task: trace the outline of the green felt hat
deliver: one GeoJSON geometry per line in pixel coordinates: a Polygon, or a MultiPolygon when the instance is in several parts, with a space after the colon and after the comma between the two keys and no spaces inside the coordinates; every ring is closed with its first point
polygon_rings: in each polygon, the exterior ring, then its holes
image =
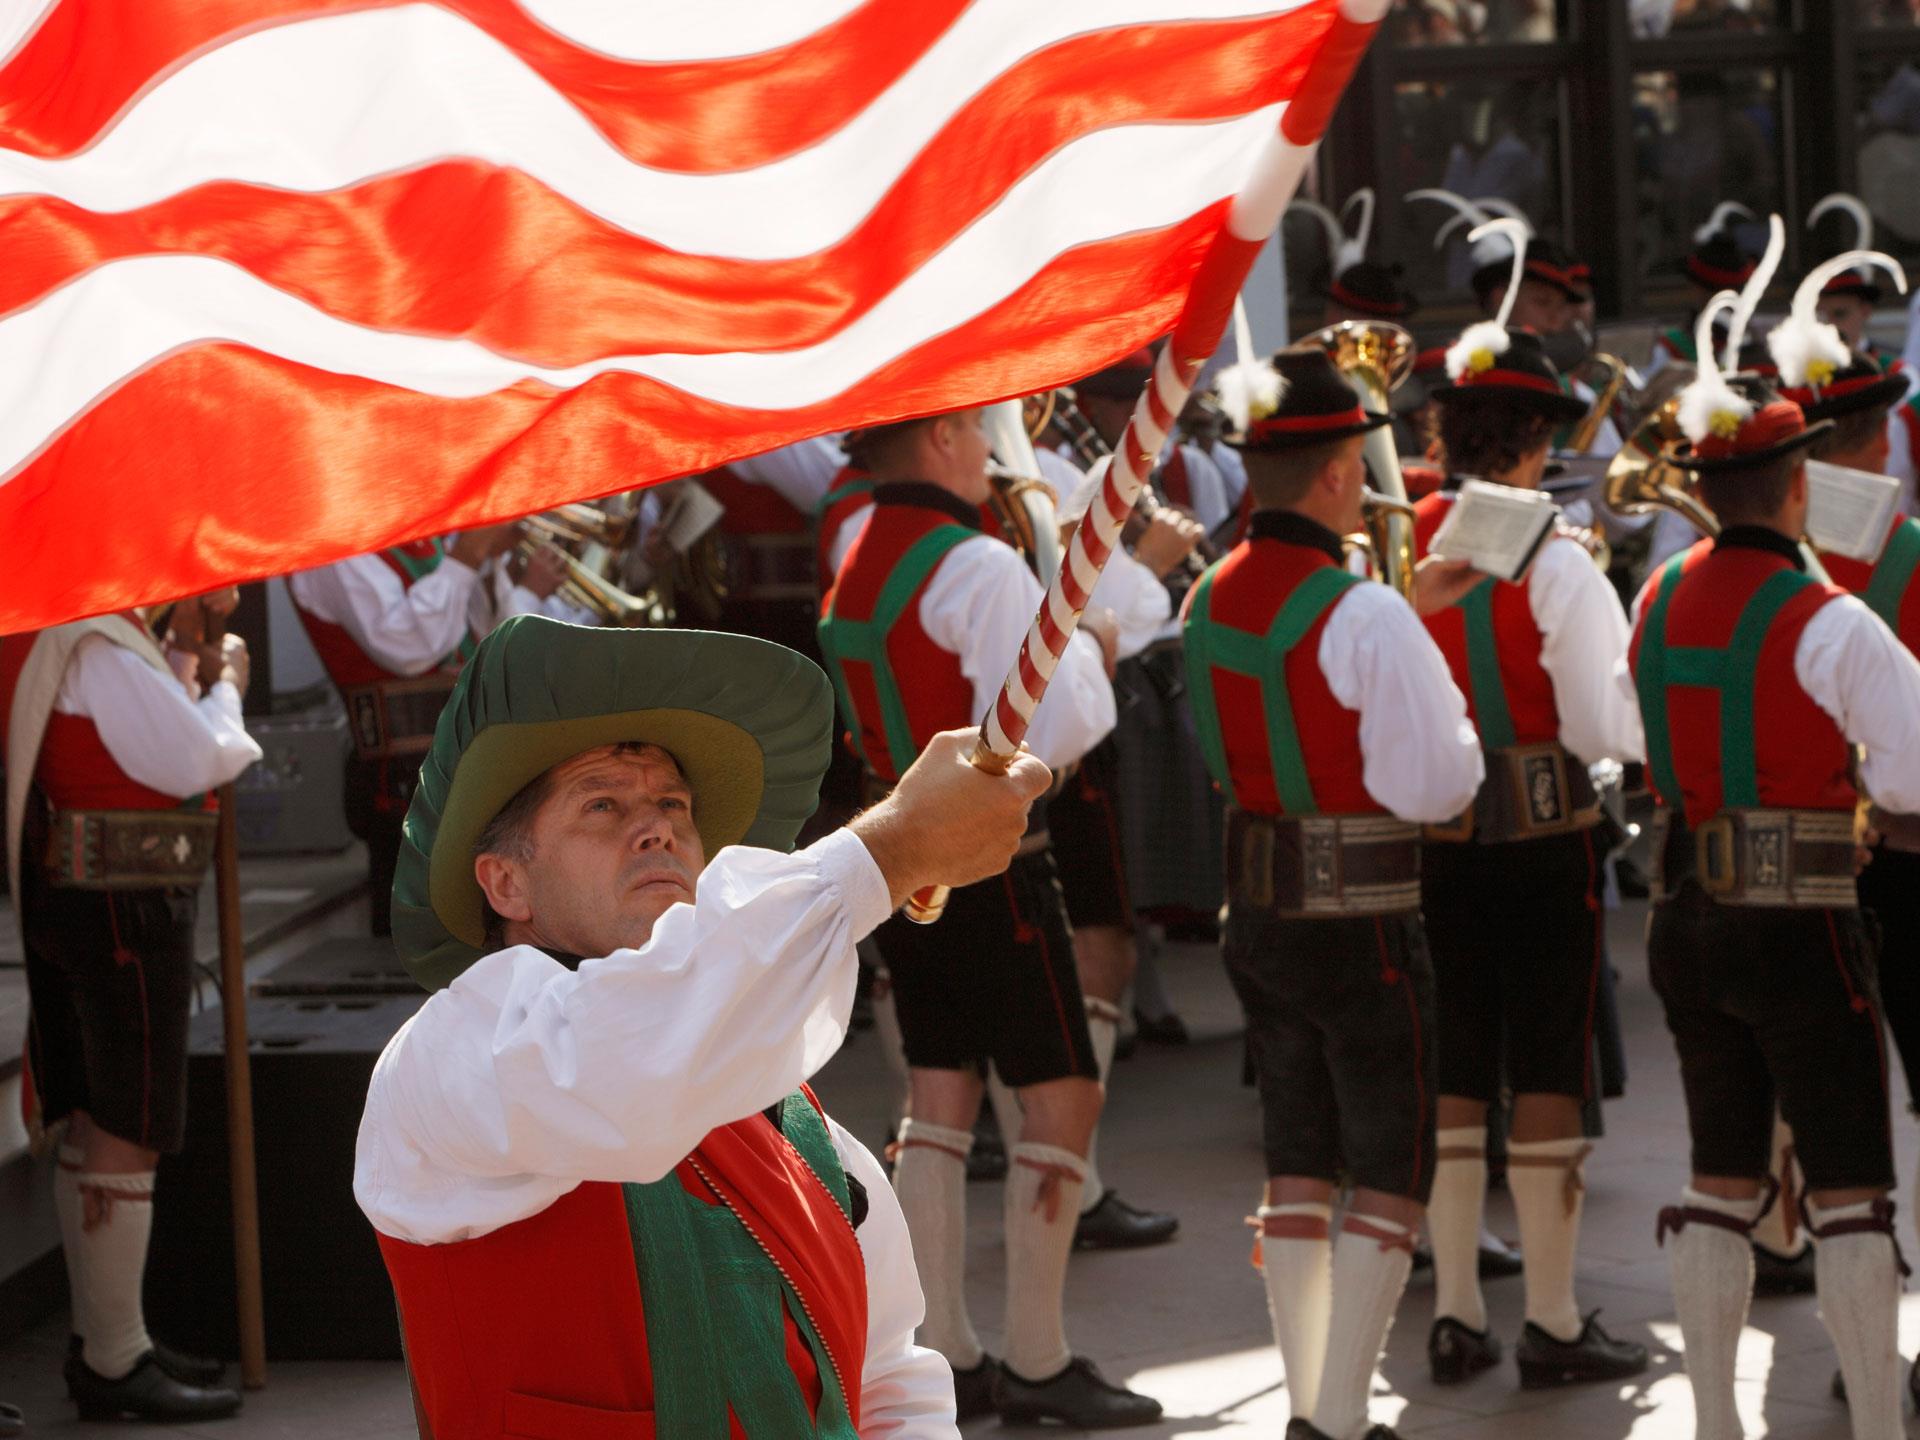
{"type": "Polygon", "coordinates": [[[447,986],[484,951],[484,898],[473,873],[473,847],[486,826],[523,787],[555,765],[593,748],[621,742],[653,743],[673,753],[694,795],[694,817],[707,856],[741,843],[785,851],[816,806],[819,783],[829,763],[834,700],[831,685],[817,665],[783,646],[746,636],[689,630],[588,629],[529,614],[508,619],[483,641],[462,671],[440,718],[405,820],[392,897],[393,938],[402,963],[430,991],[447,986]]]}

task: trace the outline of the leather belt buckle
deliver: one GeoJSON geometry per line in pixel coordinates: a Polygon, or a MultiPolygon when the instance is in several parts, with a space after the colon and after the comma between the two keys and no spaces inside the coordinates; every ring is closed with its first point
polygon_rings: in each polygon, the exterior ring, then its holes
{"type": "Polygon", "coordinates": [[[1564,752],[1554,747],[1527,747],[1514,751],[1511,758],[1515,791],[1520,799],[1519,816],[1523,829],[1529,834],[1559,828],[1570,821],[1569,792],[1564,752]]]}
{"type": "Polygon", "coordinates": [[[1793,828],[1790,814],[1783,811],[1748,810],[1742,816],[1738,835],[1742,898],[1749,903],[1765,905],[1787,905],[1792,901],[1791,886],[1793,875],[1793,828]]]}
{"type": "Polygon", "coordinates": [[[1739,868],[1736,847],[1737,835],[1733,817],[1722,814],[1702,823],[1694,832],[1695,862],[1695,878],[1707,895],[1722,899],[1739,891],[1739,868]]]}
{"type": "Polygon", "coordinates": [[[1426,824],[1423,829],[1424,837],[1429,840],[1447,843],[1463,843],[1472,839],[1475,827],[1475,809],[1471,806],[1453,821],[1426,824]]]}
{"type": "Polygon", "coordinates": [[[1273,822],[1249,817],[1241,822],[1239,838],[1239,874],[1241,893],[1249,904],[1261,908],[1272,906],[1275,896],[1274,878],[1275,828],[1273,822]]]}
{"type": "Polygon", "coordinates": [[[1336,819],[1308,817],[1298,821],[1300,836],[1301,908],[1307,911],[1340,909],[1343,894],[1340,826],[1336,819]]]}

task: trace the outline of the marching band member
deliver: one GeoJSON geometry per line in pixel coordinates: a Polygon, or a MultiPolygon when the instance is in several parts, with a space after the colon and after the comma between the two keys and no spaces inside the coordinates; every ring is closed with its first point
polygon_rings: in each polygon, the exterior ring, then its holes
{"type": "MultiPolygon", "coordinates": [[[[1109,1382],[1067,1346],[1062,1312],[1064,1286],[1101,1092],[1066,916],[1041,814],[1006,875],[954,891],[944,920],[925,927],[895,916],[878,931],[911,1069],[910,1116],[901,1129],[893,1180],[910,1227],[928,1311],[921,1338],[953,1364],[961,1417],[997,1410],[1005,1421],[1051,1419],[1086,1427],[1149,1423],[1160,1415],[1159,1403],[1109,1382]],[[965,1165],[981,1100],[983,1060],[1016,1090],[1024,1113],[1006,1181],[1007,1339],[1002,1361],[986,1355],[973,1330],[965,1299],[965,1165]]],[[[820,638],[849,732],[877,791],[894,785],[935,731],[976,723],[992,704],[1043,596],[1040,584],[1011,547],[980,532],[980,507],[989,497],[989,444],[979,410],[965,410],[863,431],[857,449],[875,482],[874,503],[823,605],[820,638]]],[[[1114,727],[1114,701],[1102,654],[1115,641],[1111,619],[1089,616],[1094,628],[1068,646],[1027,739],[1036,754],[1057,769],[1077,762],[1114,727]]]]}
{"type": "MultiPolygon", "coordinates": [[[[1168,437],[1153,481],[1164,502],[1195,517],[1208,535],[1220,534],[1238,511],[1244,486],[1237,485],[1227,469],[1198,444],[1168,437]]],[[[1119,442],[1138,398],[1152,372],[1154,353],[1146,347],[1075,383],[1073,389],[1080,409],[1109,449],[1119,442]]]]}
{"type": "Polygon", "coordinates": [[[240,707],[250,672],[244,641],[218,633],[238,594],[180,603],[165,652],[134,612],[0,638],[0,730],[8,775],[6,838],[31,1003],[27,1062],[45,1126],[66,1125],[58,1147],[55,1200],[72,1304],[72,1336],[65,1376],[83,1421],[138,1419],[179,1424],[231,1415],[241,1406],[239,1393],[220,1384],[221,1364],[182,1355],[147,1334],[142,1303],[158,1156],[179,1151],[184,1140],[188,1022],[194,985],[197,894],[214,850],[213,793],[263,754],[243,727],[240,707]]]}
{"type": "MultiPolygon", "coordinates": [[[[1736,216],[1754,221],[1753,213],[1738,202],[1721,202],[1695,232],[1693,246],[1682,262],[1692,304],[1685,321],[1659,333],[1645,374],[1649,378],[1670,363],[1698,364],[1695,321],[1714,295],[1723,290],[1739,290],[1749,282],[1760,260],[1740,242],[1731,224],[1736,216]]],[[[1714,345],[1719,346],[1724,342],[1725,326],[1717,322],[1714,328],[1714,345]]]]}
{"type": "MultiPolygon", "coordinates": [[[[1591,1044],[1602,959],[1602,858],[1593,841],[1601,810],[1587,768],[1602,759],[1638,760],[1642,749],[1637,714],[1613,688],[1612,670],[1628,639],[1619,601],[1580,543],[1564,535],[1550,537],[1521,583],[1488,579],[1425,620],[1468,699],[1487,759],[1488,782],[1451,831],[1430,834],[1423,856],[1423,905],[1436,973],[1440,1040],[1438,1164],[1430,1213],[1437,1296],[1428,1353],[1435,1383],[1458,1383],[1498,1362],[1501,1347],[1490,1333],[1477,1272],[1486,1181],[1487,1109],[1508,1083],[1514,1094],[1508,1165],[1525,1264],[1526,1322],[1514,1356],[1528,1388],[1631,1376],[1649,1363],[1644,1346],[1614,1339],[1575,1303],[1574,1269],[1581,1210],[1582,1106],[1595,1096],[1591,1044]]],[[[1533,490],[1541,484],[1553,432],[1587,408],[1565,394],[1537,335],[1505,326],[1506,316],[1470,327],[1447,353],[1450,385],[1439,392],[1449,486],[1417,504],[1416,538],[1423,553],[1447,514],[1462,476],[1533,490]]]]}
{"type": "Polygon", "coordinates": [[[718,602],[713,628],[770,639],[817,658],[814,628],[818,595],[815,556],[816,512],[837,484],[844,463],[834,440],[818,436],[732,462],[697,478],[724,507],[717,525],[729,553],[729,590],[718,602]]]}
{"type": "Polygon", "coordinates": [[[517,543],[518,529],[510,523],[465,531],[452,541],[425,539],[290,576],[288,590],[311,642],[346,704],[354,750],[345,770],[345,811],[350,830],[367,844],[372,934],[389,935],[392,879],[406,809],[417,775],[417,756],[427,749],[436,719],[460,667],[473,648],[473,617],[486,613],[482,571],[517,543]]]}
{"type": "Polygon", "coordinates": [[[1734,1405],[1734,1365],[1751,1289],[1750,1229],[1763,1207],[1775,1102],[1793,1132],[1808,1191],[1803,1212],[1815,1237],[1821,1313],[1838,1349],[1855,1437],[1886,1440],[1902,1435],[1896,1324],[1900,1264],[1893,1232],[1891,1140],[1873,949],[1856,904],[1849,745],[1866,747],[1858,778],[1878,803],[1898,812],[1920,809],[1920,667],[1866,604],[1807,575],[1798,544],[1807,512],[1806,451],[1832,431],[1754,381],[1735,392],[1707,356],[1678,413],[1688,441],[1678,456],[1723,527],[1719,537],[1667,562],[1638,597],[1627,691],[1635,692],[1646,723],[1649,775],[1661,805],[1654,835],[1663,875],[1648,934],[1650,972],[1679,1056],[1692,1136],[1692,1176],[1679,1205],[1662,1212],[1700,1440],[1729,1440],[1744,1433],[1734,1405]]]}
{"type": "Polygon", "coordinates": [[[874,1157],[825,1115],[804,1083],[844,1041],[854,987],[856,942],[918,885],[975,880],[1007,865],[1047,771],[1028,756],[997,780],[964,763],[971,735],[937,735],[888,800],[809,848],[785,854],[813,802],[831,748],[832,689],[810,661],[763,641],[708,632],[586,629],[518,616],[484,640],[457,680],[411,803],[394,896],[396,948],[432,997],[385,1050],[370,1086],[355,1158],[354,1194],[376,1229],[398,1302],[423,1431],[450,1440],[501,1434],[824,1435],[954,1438],[952,1383],[944,1361],[912,1343],[921,1310],[906,1228],[874,1157]]]}
{"type": "Polygon", "coordinates": [[[1316,219],[1326,234],[1326,277],[1315,285],[1316,291],[1326,302],[1321,324],[1328,327],[1348,320],[1406,322],[1418,308],[1416,298],[1405,288],[1403,266],[1366,258],[1376,201],[1371,187],[1359,187],[1348,197],[1338,217],[1330,209],[1310,199],[1298,198],[1289,203],[1287,212],[1300,211],[1316,219]],[[1345,229],[1345,216],[1356,208],[1361,214],[1351,235],[1345,229]]]}
{"type": "MultiPolygon", "coordinates": [[[[1391,1440],[1392,1430],[1366,1424],[1370,1383],[1403,1288],[1434,1172],[1433,974],[1419,917],[1419,823],[1458,814],[1482,779],[1481,760],[1460,694],[1410,606],[1389,586],[1362,582],[1344,568],[1340,536],[1361,528],[1364,433],[1387,422],[1364,413],[1322,349],[1280,351],[1272,372],[1226,387],[1247,393],[1239,441],[1256,497],[1250,535],[1194,585],[1184,623],[1189,693],[1209,770],[1229,800],[1225,962],[1247,1018],[1265,1120],[1267,1184],[1257,1247],[1291,1399],[1290,1440],[1391,1440]],[[1337,1242],[1330,1233],[1333,1191],[1342,1175],[1355,1187],[1337,1242]]],[[[1438,604],[1478,578],[1462,567],[1429,567],[1419,575],[1416,604],[1438,604]]]]}

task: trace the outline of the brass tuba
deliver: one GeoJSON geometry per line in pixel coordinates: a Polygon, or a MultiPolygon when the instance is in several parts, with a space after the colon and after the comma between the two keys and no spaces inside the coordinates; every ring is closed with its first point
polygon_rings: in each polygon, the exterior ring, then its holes
{"type": "MultiPolygon", "coordinates": [[[[1322,348],[1359,397],[1363,408],[1375,415],[1389,414],[1391,394],[1410,372],[1416,347],[1408,331],[1388,323],[1347,321],[1310,333],[1301,343],[1322,348]]],[[[1366,435],[1363,448],[1377,501],[1372,512],[1378,516],[1377,539],[1373,538],[1374,520],[1367,518],[1370,542],[1380,577],[1407,597],[1411,595],[1414,569],[1413,520],[1391,427],[1378,427],[1366,435]]]]}
{"type": "Polygon", "coordinates": [[[1601,486],[1605,505],[1618,514],[1635,515],[1666,509],[1682,516],[1706,537],[1717,537],[1720,527],[1716,516],[1692,494],[1686,473],[1671,461],[1672,450],[1683,438],[1678,419],[1680,397],[1677,389],[1634,429],[1608,467],[1601,486]]]}

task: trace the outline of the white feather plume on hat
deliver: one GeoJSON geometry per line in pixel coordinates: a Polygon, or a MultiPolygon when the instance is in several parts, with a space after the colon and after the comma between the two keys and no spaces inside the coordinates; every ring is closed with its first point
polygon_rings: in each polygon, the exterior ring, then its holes
{"type": "Polygon", "coordinates": [[[1742,204],[1732,201],[1723,201],[1716,206],[1706,221],[1695,230],[1693,239],[1696,245],[1704,245],[1723,229],[1731,216],[1738,215],[1749,221],[1758,219],[1753,212],[1742,204]]]}
{"type": "Polygon", "coordinates": [[[1489,370],[1512,346],[1507,324],[1519,297],[1525,262],[1525,249],[1531,230],[1524,220],[1516,217],[1501,217],[1484,221],[1469,233],[1468,241],[1477,248],[1491,238],[1503,238],[1508,246],[1512,269],[1500,310],[1496,318],[1469,326],[1446,352],[1446,369],[1450,380],[1458,384],[1467,373],[1489,370]]]}
{"type": "Polygon", "coordinates": [[[1822,388],[1854,358],[1852,350],[1833,325],[1818,321],[1817,308],[1822,289],[1830,278],[1859,266],[1876,265],[1888,272],[1903,295],[1907,288],[1904,270],[1896,260],[1883,253],[1863,249],[1849,251],[1825,261],[1810,272],[1796,290],[1789,315],[1768,334],[1767,342],[1785,386],[1822,388]]]}
{"type": "Polygon", "coordinates": [[[1253,421],[1269,417],[1277,411],[1286,394],[1286,381],[1267,359],[1241,361],[1220,371],[1215,378],[1215,386],[1222,407],[1237,432],[1244,434],[1253,421]]]}
{"type": "Polygon", "coordinates": [[[1435,249],[1442,249],[1458,223],[1469,222],[1477,228],[1468,237],[1475,266],[1491,265],[1507,258],[1517,249],[1522,251],[1534,232],[1524,216],[1505,202],[1475,202],[1447,189],[1432,187],[1407,192],[1406,200],[1433,200],[1448,205],[1457,212],[1435,235],[1435,249]],[[1496,209],[1504,217],[1518,222],[1519,229],[1486,230],[1487,225],[1494,219],[1496,209]]]}
{"type": "Polygon", "coordinates": [[[1697,378],[1681,392],[1676,416],[1682,432],[1696,447],[1712,436],[1730,440],[1754,412],[1753,404],[1727,384],[1713,351],[1713,322],[1721,310],[1734,308],[1740,303],[1740,294],[1729,290],[1716,293],[1702,309],[1696,323],[1697,378]]]}

